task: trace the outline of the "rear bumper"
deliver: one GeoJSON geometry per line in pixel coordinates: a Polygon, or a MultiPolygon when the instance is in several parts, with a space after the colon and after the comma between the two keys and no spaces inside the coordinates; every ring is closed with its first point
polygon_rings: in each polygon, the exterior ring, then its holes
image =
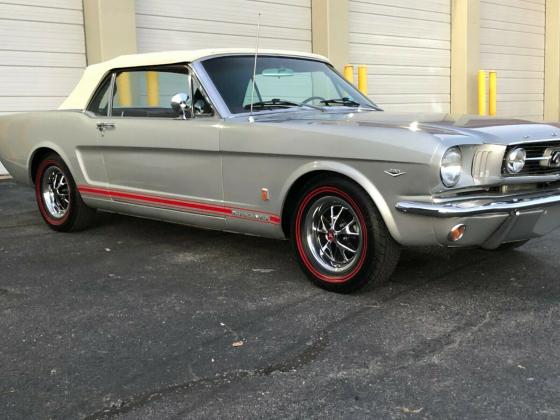
{"type": "Polygon", "coordinates": [[[560,190],[545,193],[512,197],[507,199],[499,200],[470,200],[435,203],[403,201],[396,204],[397,211],[418,219],[419,223],[431,223],[437,242],[442,245],[452,247],[479,246],[488,249],[495,249],[503,243],[525,240],[545,235],[560,226],[560,190]],[[466,225],[465,235],[459,241],[451,241],[449,234],[451,229],[460,224],[466,225]]]}

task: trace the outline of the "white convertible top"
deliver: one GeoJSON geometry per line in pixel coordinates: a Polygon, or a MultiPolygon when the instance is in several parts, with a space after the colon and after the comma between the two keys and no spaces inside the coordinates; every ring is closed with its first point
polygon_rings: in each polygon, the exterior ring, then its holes
{"type": "MultiPolygon", "coordinates": [[[[136,67],[182,63],[187,63],[212,56],[223,55],[254,54],[255,50],[248,48],[241,48],[231,49],[208,49],[160,52],[141,54],[123,55],[101,63],[91,65],[86,68],[78,84],[60,107],[61,110],[68,109],[85,109],[91,96],[101,80],[108,72],[114,69],[136,67]]],[[[327,61],[325,57],[315,54],[293,51],[259,49],[259,54],[268,55],[282,55],[312,58],[327,61]]]]}

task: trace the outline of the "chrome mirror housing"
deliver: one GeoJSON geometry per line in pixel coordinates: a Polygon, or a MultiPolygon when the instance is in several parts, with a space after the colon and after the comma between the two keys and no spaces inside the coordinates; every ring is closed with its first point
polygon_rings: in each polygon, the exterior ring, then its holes
{"type": "Polygon", "coordinates": [[[182,92],[174,95],[171,100],[171,107],[177,114],[180,118],[185,120],[191,116],[191,97],[186,93],[182,92]]]}

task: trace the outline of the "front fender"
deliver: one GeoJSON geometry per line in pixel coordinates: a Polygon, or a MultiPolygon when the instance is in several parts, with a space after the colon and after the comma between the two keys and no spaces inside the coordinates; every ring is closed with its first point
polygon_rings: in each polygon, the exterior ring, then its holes
{"type": "Polygon", "coordinates": [[[340,174],[351,179],[362,187],[369,195],[378,209],[390,233],[397,242],[400,242],[401,235],[388,203],[373,182],[361,172],[348,164],[334,161],[313,161],[300,166],[297,170],[292,173],[283,186],[281,194],[283,198],[282,211],[283,212],[290,189],[298,179],[313,172],[323,171],[327,171],[340,174]]]}

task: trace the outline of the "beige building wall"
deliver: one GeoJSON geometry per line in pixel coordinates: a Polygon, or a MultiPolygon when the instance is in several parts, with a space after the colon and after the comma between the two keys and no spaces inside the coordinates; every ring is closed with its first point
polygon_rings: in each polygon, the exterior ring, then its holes
{"type": "Polygon", "coordinates": [[[477,76],[479,69],[479,33],[480,29],[479,10],[479,0],[452,0],[452,22],[451,27],[452,31],[451,60],[451,114],[455,117],[477,113],[477,100],[478,96],[477,81],[477,76]]]}
{"type": "Polygon", "coordinates": [[[88,64],[92,64],[110,59],[123,54],[131,54],[137,51],[135,8],[134,0],[83,0],[88,64]]]}
{"type": "Polygon", "coordinates": [[[312,0],[312,42],[313,52],[328,57],[335,67],[341,72],[349,62],[348,33],[348,1],[332,0],[312,0]]]}

